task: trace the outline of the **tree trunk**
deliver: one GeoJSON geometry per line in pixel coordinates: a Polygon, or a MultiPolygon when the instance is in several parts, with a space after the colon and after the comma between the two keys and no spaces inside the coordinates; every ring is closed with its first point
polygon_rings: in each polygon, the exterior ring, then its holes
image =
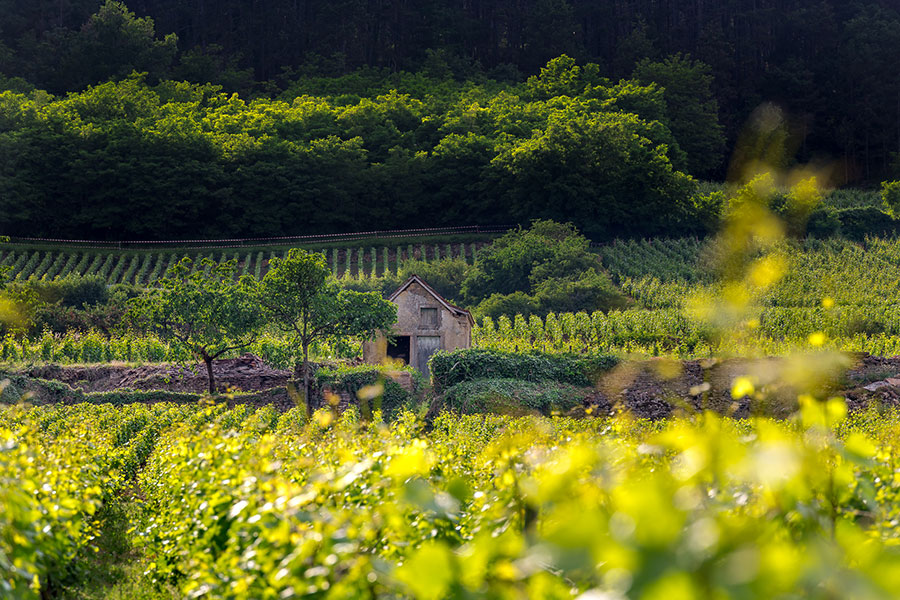
{"type": "Polygon", "coordinates": [[[302,366],[303,376],[303,400],[308,412],[310,407],[309,398],[309,371],[308,348],[308,343],[303,343],[303,362],[302,366]]]}
{"type": "Polygon", "coordinates": [[[212,358],[204,353],[203,358],[206,367],[208,378],[208,391],[210,395],[215,395],[216,389],[212,364],[212,358]]]}

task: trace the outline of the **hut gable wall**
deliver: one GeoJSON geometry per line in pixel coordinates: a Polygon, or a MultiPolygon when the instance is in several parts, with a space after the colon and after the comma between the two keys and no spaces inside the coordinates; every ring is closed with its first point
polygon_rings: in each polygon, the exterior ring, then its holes
{"type": "MultiPolygon", "coordinates": [[[[413,278],[389,298],[397,305],[397,321],[391,330],[392,336],[398,338],[398,343],[409,350],[403,353],[411,365],[427,375],[427,356],[436,349],[451,350],[471,347],[471,317],[469,313],[453,307],[420,282],[417,278],[413,278]]],[[[387,340],[380,334],[376,339],[363,344],[363,352],[364,360],[369,363],[381,363],[389,353],[387,340]]]]}
{"type": "Polygon", "coordinates": [[[470,329],[466,315],[456,315],[443,306],[434,296],[417,283],[413,283],[393,300],[398,306],[398,319],[393,331],[397,335],[405,335],[442,336],[443,341],[442,347],[446,348],[469,347],[470,329]],[[434,310],[435,319],[431,320],[423,310],[434,310]]]}

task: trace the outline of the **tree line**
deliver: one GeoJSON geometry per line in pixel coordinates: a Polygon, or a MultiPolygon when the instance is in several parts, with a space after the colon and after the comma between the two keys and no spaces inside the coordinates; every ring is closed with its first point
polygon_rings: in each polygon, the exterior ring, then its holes
{"type": "Polygon", "coordinates": [[[0,233],[83,239],[195,239],[201,237],[250,237],[446,225],[510,225],[538,218],[572,221],[593,238],[702,232],[704,204],[696,202],[697,184],[689,172],[720,158],[723,144],[706,67],[685,57],[642,63],[641,79],[610,81],[593,62],[581,65],[566,55],[550,61],[539,73],[518,84],[433,79],[419,73],[386,77],[358,73],[290,88],[276,98],[245,99],[213,85],[165,80],[153,83],[140,73],[58,98],[41,91],[0,92],[0,233]],[[653,79],[680,80],[680,93],[695,96],[707,109],[667,102],[667,90],[653,79]]]}
{"type": "MultiPolygon", "coordinates": [[[[482,77],[497,81],[520,82],[561,53],[596,65],[611,81],[631,77],[642,60],[659,61],[681,53],[707,64],[727,141],[734,144],[746,119],[762,101],[777,102],[790,116],[791,138],[803,163],[815,158],[838,161],[842,181],[875,181],[895,175],[900,147],[900,72],[893,66],[900,41],[900,16],[893,0],[670,0],[662,3],[643,0],[468,0],[464,1],[411,0],[273,0],[263,4],[224,0],[128,0],[131,16],[124,5],[104,0],[0,0],[0,73],[58,94],[128,75],[132,70],[145,71],[153,78],[219,83],[229,90],[271,96],[301,80],[368,69],[415,73],[461,81],[482,77]]],[[[704,165],[710,174],[723,176],[728,165],[723,155],[704,165]]]]}

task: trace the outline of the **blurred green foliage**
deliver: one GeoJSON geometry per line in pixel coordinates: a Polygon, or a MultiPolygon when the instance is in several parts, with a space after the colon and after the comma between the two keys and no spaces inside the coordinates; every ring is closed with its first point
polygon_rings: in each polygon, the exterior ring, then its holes
{"type": "Polygon", "coordinates": [[[297,408],[280,416],[270,408],[171,405],[0,407],[0,535],[0,550],[16,562],[0,564],[5,597],[32,600],[57,587],[67,575],[65,567],[96,534],[99,523],[92,517],[125,486],[140,485],[139,526],[126,533],[148,561],[147,579],[173,585],[184,595],[245,599],[299,595],[364,598],[524,597],[571,598],[586,594],[628,598],[765,598],[799,596],[811,598],[891,598],[900,577],[900,557],[896,550],[896,434],[900,417],[892,410],[847,414],[843,401],[802,399],[802,411],[788,421],[757,418],[736,421],[705,412],[654,423],[627,418],[583,419],[442,414],[427,433],[409,412],[388,425],[362,422],[354,409],[336,418],[327,410],[305,419],[297,408]]]}
{"type": "Polygon", "coordinates": [[[403,411],[422,412],[426,382],[418,370],[406,367],[370,365],[350,366],[340,365],[336,367],[322,367],[315,371],[315,384],[320,404],[327,406],[326,390],[332,394],[348,393],[351,405],[359,405],[361,410],[369,420],[374,412],[381,411],[384,419],[391,421],[403,411]],[[407,389],[395,380],[398,376],[408,377],[413,389],[407,389]]]}

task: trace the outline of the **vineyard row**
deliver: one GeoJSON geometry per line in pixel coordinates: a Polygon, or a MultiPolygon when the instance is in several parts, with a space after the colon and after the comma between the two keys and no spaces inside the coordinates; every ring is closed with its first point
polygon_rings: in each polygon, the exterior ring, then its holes
{"type": "MultiPolygon", "coordinates": [[[[586,313],[551,313],[544,319],[534,316],[485,318],[473,328],[473,347],[506,352],[580,353],[654,356],[665,355],[686,358],[749,354],[786,355],[808,345],[811,334],[822,334],[824,347],[851,352],[865,352],[880,356],[900,356],[900,308],[890,307],[879,308],[846,306],[829,309],[801,307],[769,307],[761,311],[755,326],[738,335],[721,336],[708,326],[691,319],[678,309],[635,310],[586,313]]],[[[123,334],[109,337],[95,331],[80,333],[72,331],[64,335],[47,332],[32,339],[8,335],[0,339],[0,363],[101,363],[115,361],[146,363],[191,361],[192,357],[185,349],[148,335],[123,334]]],[[[292,367],[292,348],[288,340],[276,335],[265,335],[245,350],[259,356],[272,366],[286,368],[292,367]]],[[[358,355],[360,345],[356,343],[332,346],[322,344],[312,349],[319,358],[346,358],[358,355]]],[[[242,351],[235,351],[223,358],[237,356],[242,351]]]]}
{"type": "MultiPolygon", "coordinates": [[[[12,278],[18,281],[33,279],[46,280],[73,275],[101,277],[109,284],[147,285],[163,276],[167,269],[186,254],[171,252],[149,253],[110,253],[55,251],[12,251],[0,252],[0,267],[8,267],[12,278]]],[[[410,260],[423,260],[430,261],[448,258],[462,258],[471,263],[477,250],[484,243],[455,243],[451,244],[412,244],[398,247],[334,248],[322,250],[334,275],[340,278],[358,279],[396,274],[404,262],[410,260]]],[[[187,255],[195,259],[210,258],[217,261],[236,260],[238,275],[250,275],[260,278],[266,274],[270,259],[284,256],[287,251],[242,253],[235,250],[187,255]]]]}

